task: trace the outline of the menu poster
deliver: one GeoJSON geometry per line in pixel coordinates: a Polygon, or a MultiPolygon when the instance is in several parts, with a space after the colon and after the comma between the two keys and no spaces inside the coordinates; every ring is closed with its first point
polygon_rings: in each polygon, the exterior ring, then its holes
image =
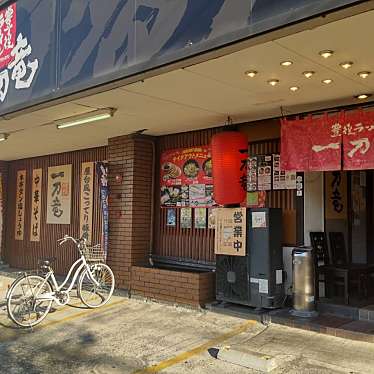
{"type": "Polygon", "coordinates": [[[167,211],[167,226],[171,227],[175,227],[176,225],[176,209],[170,208],[168,208],[167,211]]]}
{"type": "Polygon", "coordinates": [[[273,154],[273,190],[279,190],[286,189],[286,173],[283,169],[282,171],[280,166],[281,162],[280,155],[278,154],[273,154]]]}
{"type": "Polygon", "coordinates": [[[257,157],[255,156],[253,157],[249,157],[248,161],[247,176],[247,192],[250,192],[257,191],[257,157]]]}
{"type": "Polygon", "coordinates": [[[258,156],[258,174],[257,178],[258,188],[259,191],[264,191],[271,190],[272,186],[272,156],[270,155],[260,155],[262,156],[258,156]]]}
{"type": "Polygon", "coordinates": [[[286,171],[286,188],[289,189],[296,189],[296,171],[286,171]]]}
{"type": "Polygon", "coordinates": [[[192,208],[185,207],[180,209],[180,227],[183,229],[191,229],[192,227],[192,208]]]}
{"type": "Polygon", "coordinates": [[[197,147],[174,149],[163,152],[161,156],[161,173],[160,177],[162,186],[186,185],[195,184],[213,184],[212,171],[211,151],[210,146],[197,146],[197,147]]]}
{"type": "Polygon", "coordinates": [[[167,207],[174,207],[181,206],[182,204],[182,187],[180,186],[162,186],[161,189],[161,205],[167,207]]]}
{"type": "Polygon", "coordinates": [[[206,208],[195,208],[194,211],[194,220],[195,218],[194,224],[196,229],[206,229],[207,223],[207,212],[206,208]]]}

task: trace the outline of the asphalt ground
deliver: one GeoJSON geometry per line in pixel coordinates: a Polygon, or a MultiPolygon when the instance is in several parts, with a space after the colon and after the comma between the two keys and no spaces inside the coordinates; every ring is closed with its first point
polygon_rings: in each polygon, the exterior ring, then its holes
{"type": "Polygon", "coordinates": [[[209,355],[208,349],[214,347],[224,350],[246,350],[276,357],[279,365],[272,373],[307,373],[374,373],[374,344],[357,342],[277,325],[265,326],[255,322],[205,311],[149,302],[115,295],[107,306],[93,310],[85,309],[76,297],[72,297],[70,305],[55,308],[40,325],[32,329],[18,329],[8,318],[1,300],[11,279],[0,278],[0,373],[79,373],[179,373],[258,373],[251,369],[214,358],[209,355]]]}

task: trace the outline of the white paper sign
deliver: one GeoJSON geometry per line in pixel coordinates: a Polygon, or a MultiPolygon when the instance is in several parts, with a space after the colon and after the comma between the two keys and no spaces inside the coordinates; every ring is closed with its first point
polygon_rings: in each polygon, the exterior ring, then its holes
{"type": "Polygon", "coordinates": [[[266,212],[252,212],[252,228],[265,228],[267,227],[266,218],[266,212]]]}

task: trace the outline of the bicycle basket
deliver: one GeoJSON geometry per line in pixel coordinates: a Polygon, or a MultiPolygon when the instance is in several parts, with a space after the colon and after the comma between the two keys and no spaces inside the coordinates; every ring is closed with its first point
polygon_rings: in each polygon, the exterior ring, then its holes
{"type": "Polygon", "coordinates": [[[88,246],[83,250],[83,254],[86,260],[86,261],[95,262],[105,262],[106,258],[104,250],[102,249],[100,244],[99,244],[95,246],[88,246]]]}

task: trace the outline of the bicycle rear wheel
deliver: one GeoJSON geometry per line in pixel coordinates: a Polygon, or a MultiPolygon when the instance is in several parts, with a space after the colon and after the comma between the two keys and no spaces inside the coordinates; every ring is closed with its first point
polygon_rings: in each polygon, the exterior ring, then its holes
{"type": "Polygon", "coordinates": [[[13,283],[9,291],[7,301],[7,310],[9,318],[18,325],[22,327],[31,327],[36,325],[42,321],[46,317],[50,310],[52,304],[52,300],[41,300],[36,297],[43,294],[52,292],[52,288],[49,282],[37,275],[30,275],[18,279],[13,283]]]}
{"type": "Polygon", "coordinates": [[[113,273],[109,266],[105,264],[100,263],[90,266],[90,270],[84,270],[80,277],[78,287],[78,295],[83,303],[90,308],[97,308],[106,304],[110,299],[114,291],[115,281],[113,273]],[[97,284],[93,281],[97,281],[97,284]]]}

